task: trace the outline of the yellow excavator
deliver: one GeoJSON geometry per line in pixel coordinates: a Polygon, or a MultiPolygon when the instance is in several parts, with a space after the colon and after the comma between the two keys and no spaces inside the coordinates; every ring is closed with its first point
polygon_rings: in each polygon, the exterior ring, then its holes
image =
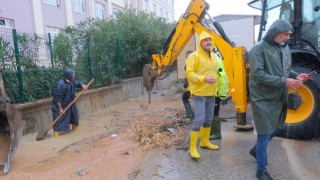
{"type": "Polygon", "coordinates": [[[211,19],[215,28],[215,30],[203,24],[203,20],[208,13],[209,5],[205,0],[192,0],[184,14],[180,18],[165,44],[163,50],[164,54],[156,54],[152,55],[153,64],[145,64],[143,72],[144,83],[149,95],[149,103],[150,101],[150,91],[152,88],[156,78],[163,79],[170,73],[170,68],[176,60],[192,36],[196,33],[199,35],[203,31],[208,32],[214,39],[214,52],[222,55],[226,73],[229,79],[229,85],[228,92],[235,104],[235,110],[237,114],[237,128],[244,129],[253,129],[252,125],[247,123],[246,119],[247,103],[246,70],[246,65],[245,61],[246,49],[243,47],[236,47],[234,43],[230,40],[224,32],[220,24],[211,19]]]}
{"type": "MultiPolygon", "coordinates": [[[[312,72],[316,72],[314,77],[296,90],[289,89],[288,104],[288,113],[285,125],[279,131],[278,135],[288,138],[299,139],[305,139],[315,137],[319,132],[320,120],[320,78],[317,74],[320,69],[320,55],[319,51],[320,45],[320,3],[310,0],[254,0],[247,4],[255,9],[261,9],[262,15],[259,36],[260,41],[268,28],[275,20],[280,18],[287,19],[291,22],[294,28],[294,32],[288,44],[291,49],[292,55],[292,66],[295,71],[308,73],[312,72]]],[[[208,26],[204,25],[205,17],[208,13],[209,5],[205,0],[191,0],[187,9],[177,22],[175,27],[164,46],[162,53],[152,55],[152,64],[145,64],[143,72],[144,84],[149,94],[149,103],[150,101],[150,93],[156,78],[161,79],[165,78],[170,72],[171,67],[190,39],[195,33],[199,35],[203,31],[208,32],[214,39],[214,51],[222,55],[225,68],[229,81],[229,87],[228,91],[235,106],[234,110],[237,114],[237,123],[236,127],[242,129],[252,129],[252,125],[247,123],[246,114],[249,94],[247,90],[247,74],[249,71],[249,65],[246,61],[246,49],[243,47],[237,47],[230,40],[224,32],[222,27],[209,16],[215,28],[215,31],[208,26]]]]}

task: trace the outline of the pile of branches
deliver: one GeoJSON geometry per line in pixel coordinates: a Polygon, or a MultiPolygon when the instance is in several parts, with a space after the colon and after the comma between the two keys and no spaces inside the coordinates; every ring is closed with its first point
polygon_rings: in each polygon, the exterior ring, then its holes
{"type": "Polygon", "coordinates": [[[166,148],[175,145],[179,145],[183,144],[186,140],[186,125],[192,123],[189,121],[183,120],[179,118],[174,119],[157,119],[145,120],[137,121],[133,123],[133,129],[136,135],[136,139],[140,142],[143,150],[149,150],[154,148],[158,146],[166,148]]]}

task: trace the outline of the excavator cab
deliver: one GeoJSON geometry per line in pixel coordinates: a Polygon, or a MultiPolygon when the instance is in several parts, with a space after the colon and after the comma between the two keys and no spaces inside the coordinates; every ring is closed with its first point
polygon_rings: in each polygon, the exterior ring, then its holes
{"type": "Polygon", "coordinates": [[[261,10],[262,15],[258,41],[260,41],[264,36],[273,22],[278,19],[286,19],[293,25],[293,33],[288,42],[292,55],[292,69],[298,72],[310,73],[314,74],[312,79],[306,82],[302,86],[295,90],[289,88],[288,103],[288,113],[284,127],[279,131],[279,135],[287,138],[300,139],[306,139],[314,137],[318,135],[320,127],[320,98],[319,94],[320,86],[320,76],[318,75],[320,72],[320,11],[320,2],[313,0],[254,0],[247,4],[253,8],[261,10]]]}
{"type": "Polygon", "coordinates": [[[16,106],[11,105],[5,93],[2,78],[2,71],[0,67],[0,168],[3,168],[3,172],[6,173],[9,171],[10,165],[13,159],[13,157],[16,152],[20,139],[22,135],[22,120],[20,115],[18,111],[15,107],[16,106]]]}

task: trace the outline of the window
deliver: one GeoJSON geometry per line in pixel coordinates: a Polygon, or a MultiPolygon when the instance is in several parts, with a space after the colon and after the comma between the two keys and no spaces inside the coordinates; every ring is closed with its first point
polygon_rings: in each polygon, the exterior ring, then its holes
{"type": "Polygon", "coordinates": [[[120,10],[116,8],[112,8],[112,15],[114,19],[118,18],[116,16],[117,13],[122,12],[120,10]]]}
{"type": "Polygon", "coordinates": [[[9,19],[4,19],[0,18],[0,27],[3,27],[14,28],[14,25],[13,20],[9,19]]]}
{"type": "Polygon", "coordinates": [[[132,9],[133,5],[133,4],[132,0],[126,0],[124,6],[124,7],[128,9],[132,9]]]}
{"type": "Polygon", "coordinates": [[[153,4],[153,8],[154,10],[153,11],[156,16],[157,14],[157,9],[156,4],[153,4]]]}
{"type": "Polygon", "coordinates": [[[97,2],[95,2],[95,16],[98,18],[103,20],[107,18],[106,17],[105,5],[101,3],[97,2]]]}
{"type": "Polygon", "coordinates": [[[73,0],[73,9],[75,12],[82,13],[84,14],[85,12],[85,4],[84,0],[73,0]]]}
{"type": "Polygon", "coordinates": [[[114,18],[116,14],[122,11],[118,10],[120,9],[113,8],[112,10],[112,14],[114,15],[114,18]]]}
{"type": "Polygon", "coordinates": [[[116,14],[120,13],[119,12],[123,11],[123,8],[114,4],[112,4],[112,14],[113,18],[116,18],[116,14]]]}
{"type": "Polygon", "coordinates": [[[60,0],[43,0],[44,3],[55,6],[59,7],[60,5],[60,0]]]}
{"type": "Polygon", "coordinates": [[[46,26],[46,33],[50,33],[50,34],[52,41],[55,37],[56,36],[61,32],[61,29],[59,28],[48,26],[46,26]]]}
{"type": "Polygon", "coordinates": [[[116,14],[122,11],[118,10],[120,9],[113,8],[113,14],[116,14]]]}
{"type": "Polygon", "coordinates": [[[146,0],[145,9],[145,11],[149,11],[149,2],[146,0]]]}

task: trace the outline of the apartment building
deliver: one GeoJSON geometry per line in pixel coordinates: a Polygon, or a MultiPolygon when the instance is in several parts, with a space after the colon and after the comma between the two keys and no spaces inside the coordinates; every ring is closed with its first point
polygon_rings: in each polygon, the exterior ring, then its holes
{"type": "Polygon", "coordinates": [[[174,21],[174,0],[26,0],[12,0],[8,1],[2,0],[0,3],[0,28],[14,28],[21,32],[44,34],[50,33],[54,35],[60,32],[60,30],[69,25],[74,25],[87,18],[92,17],[102,19],[107,19],[120,11],[122,11],[127,8],[131,9],[136,12],[145,11],[167,19],[169,21],[174,21]]]}
{"type": "Polygon", "coordinates": [[[144,3],[141,4],[141,8],[145,11],[150,13],[154,13],[156,16],[165,18],[166,19],[172,22],[174,21],[174,0],[140,0],[144,3]]]}

